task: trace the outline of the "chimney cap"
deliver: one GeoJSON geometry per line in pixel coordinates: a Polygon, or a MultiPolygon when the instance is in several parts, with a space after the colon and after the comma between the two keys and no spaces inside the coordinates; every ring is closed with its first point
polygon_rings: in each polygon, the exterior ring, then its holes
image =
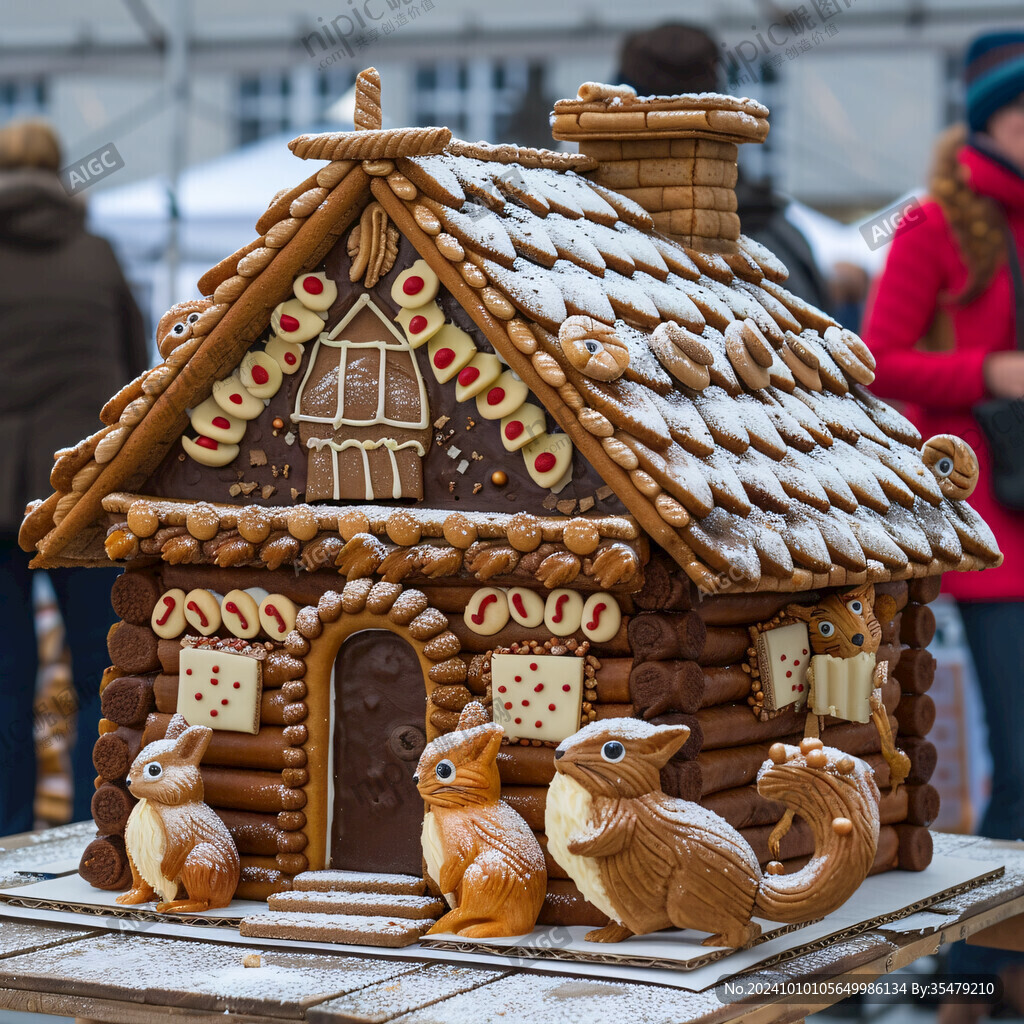
{"type": "Polygon", "coordinates": [[[554,138],[562,141],[601,140],[640,140],[702,138],[734,143],[762,142],[768,134],[768,109],[756,100],[713,93],[685,94],[674,96],[639,96],[629,87],[588,82],[580,86],[577,98],[557,101],[554,106],[552,132],[554,138]]]}

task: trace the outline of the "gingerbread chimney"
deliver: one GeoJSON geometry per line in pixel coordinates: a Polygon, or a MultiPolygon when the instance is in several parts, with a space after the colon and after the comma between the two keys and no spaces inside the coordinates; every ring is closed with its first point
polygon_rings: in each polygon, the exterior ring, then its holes
{"type": "Polygon", "coordinates": [[[768,131],[767,108],[756,101],[711,93],[638,97],[630,87],[583,83],[576,99],[557,101],[552,119],[553,138],[578,143],[580,152],[594,158],[600,165],[587,176],[637,202],[650,213],[658,229],[690,248],[714,252],[734,252],[740,232],[735,191],[738,143],[763,141],[768,131]]]}

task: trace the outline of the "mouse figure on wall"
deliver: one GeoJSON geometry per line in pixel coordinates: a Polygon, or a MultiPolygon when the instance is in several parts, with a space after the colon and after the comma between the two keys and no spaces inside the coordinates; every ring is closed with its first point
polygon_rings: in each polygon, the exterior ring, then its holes
{"type": "Polygon", "coordinates": [[[588,899],[612,920],[610,924],[587,934],[589,941],[612,942],[667,928],[706,930],[709,920],[720,928],[704,945],[747,947],[761,935],[753,916],[790,924],[819,918],[838,908],[854,893],[874,863],[879,831],[878,789],[865,762],[807,737],[798,748],[776,742],[758,775],[757,790],[763,797],[781,802],[803,817],[814,835],[814,855],[804,868],[789,874],[774,860],[763,875],[754,851],[740,833],[719,816],[695,803],[665,795],[660,784],[660,769],[686,741],[690,730],[684,726],[656,726],[638,719],[609,719],[591,723],[559,745],[546,808],[547,849],[588,899]]]}

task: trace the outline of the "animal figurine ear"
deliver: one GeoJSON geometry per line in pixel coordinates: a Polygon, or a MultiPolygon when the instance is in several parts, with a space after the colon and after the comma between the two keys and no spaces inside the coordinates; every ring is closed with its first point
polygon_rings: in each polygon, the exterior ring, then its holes
{"type": "Polygon", "coordinates": [[[874,607],[875,599],[874,583],[864,583],[853,589],[843,593],[842,598],[844,602],[853,599],[860,599],[866,606],[874,607]]]}
{"type": "Polygon", "coordinates": [[[175,740],[179,738],[189,727],[187,722],[181,713],[177,713],[172,716],[165,733],[165,739],[175,740]]]}
{"type": "Polygon", "coordinates": [[[786,615],[808,623],[812,616],[814,610],[814,606],[807,606],[795,604],[791,604],[786,607],[785,612],[786,615]]]}
{"type": "Polygon", "coordinates": [[[198,764],[209,745],[213,735],[213,730],[205,726],[198,725],[187,728],[178,738],[174,748],[175,754],[185,760],[198,764]]]}
{"type": "Polygon", "coordinates": [[[501,744],[504,733],[503,729],[499,724],[489,722],[477,727],[473,730],[472,752],[473,759],[487,763],[494,761],[501,744]]]}
{"type": "Polygon", "coordinates": [[[457,728],[460,730],[467,730],[477,726],[489,723],[490,719],[483,705],[477,701],[472,701],[465,706],[460,715],[457,728]]]}
{"type": "Polygon", "coordinates": [[[664,766],[673,755],[678,752],[687,741],[691,733],[690,728],[684,725],[666,725],[658,727],[658,731],[651,741],[656,744],[656,759],[659,766],[664,766]]]}
{"type": "Polygon", "coordinates": [[[874,599],[873,606],[873,611],[876,618],[880,623],[890,623],[897,613],[897,604],[896,600],[892,595],[886,594],[880,594],[874,599]]]}

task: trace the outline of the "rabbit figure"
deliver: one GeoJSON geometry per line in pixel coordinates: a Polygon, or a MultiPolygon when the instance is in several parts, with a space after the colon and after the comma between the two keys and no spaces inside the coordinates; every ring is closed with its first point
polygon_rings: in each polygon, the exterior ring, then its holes
{"type": "Polygon", "coordinates": [[[132,889],[117,898],[118,903],[131,906],[159,898],[157,913],[193,913],[228,906],[238,884],[241,866],[235,842],[221,819],[204,802],[204,788],[198,765],[214,733],[210,728],[198,725],[189,727],[182,715],[174,715],[163,739],[150,743],[136,756],[126,781],[138,801],[127,820],[125,839],[132,875],[132,889]],[[183,888],[187,898],[178,898],[183,888]]]}
{"type": "Polygon", "coordinates": [[[453,933],[467,937],[518,936],[532,931],[545,896],[547,878],[543,853],[533,832],[517,812],[500,801],[500,782],[496,759],[504,729],[489,721],[482,705],[472,701],[462,712],[457,730],[430,742],[419,759],[414,780],[427,806],[423,827],[422,842],[427,871],[452,907],[427,933],[453,933]]]}

